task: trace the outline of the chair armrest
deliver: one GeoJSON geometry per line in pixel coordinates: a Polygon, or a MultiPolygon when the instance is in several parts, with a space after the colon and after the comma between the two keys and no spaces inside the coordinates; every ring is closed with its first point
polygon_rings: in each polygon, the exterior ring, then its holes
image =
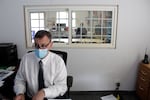
{"type": "Polygon", "coordinates": [[[73,79],[73,77],[71,76],[67,76],[67,87],[70,87],[68,88],[72,87],[73,79]]]}

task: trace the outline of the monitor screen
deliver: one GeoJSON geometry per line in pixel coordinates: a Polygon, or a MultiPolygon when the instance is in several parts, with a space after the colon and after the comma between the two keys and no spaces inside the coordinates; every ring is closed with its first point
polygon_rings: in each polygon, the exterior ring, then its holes
{"type": "Polygon", "coordinates": [[[65,23],[59,23],[55,24],[57,25],[57,31],[65,31],[66,25],[65,23]]]}

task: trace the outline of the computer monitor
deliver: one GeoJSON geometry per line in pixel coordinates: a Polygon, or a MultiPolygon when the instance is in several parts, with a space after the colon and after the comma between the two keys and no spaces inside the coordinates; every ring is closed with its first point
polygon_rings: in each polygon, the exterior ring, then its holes
{"type": "Polygon", "coordinates": [[[57,31],[65,31],[66,25],[65,23],[59,23],[55,24],[57,25],[57,31]]]}
{"type": "Polygon", "coordinates": [[[0,43],[0,67],[6,66],[7,67],[12,66],[16,66],[18,61],[17,46],[12,43],[0,43]]]}

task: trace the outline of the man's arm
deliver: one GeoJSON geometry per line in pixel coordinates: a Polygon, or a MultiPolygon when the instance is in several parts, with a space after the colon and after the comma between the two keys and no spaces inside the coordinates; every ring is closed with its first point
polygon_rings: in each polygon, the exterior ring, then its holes
{"type": "Polygon", "coordinates": [[[17,94],[15,95],[24,94],[26,90],[26,85],[25,78],[23,74],[24,68],[24,61],[23,63],[24,59],[25,58],[23,58],[20,64],[19,69],[16,75],[14,82],[14,92],[17,94]]]}
{"type": "Polygon", "coordinates": [[[16,100],[25,100],[25,95],[24,94],[20,94],[18,95],[13,99],[16,100]]]}
{"type": "Polygon", "coordinates": [[[44,90],[41,90],[37,92],[32,98],[32,100],[44,100],[45,95],[44,90]]]}

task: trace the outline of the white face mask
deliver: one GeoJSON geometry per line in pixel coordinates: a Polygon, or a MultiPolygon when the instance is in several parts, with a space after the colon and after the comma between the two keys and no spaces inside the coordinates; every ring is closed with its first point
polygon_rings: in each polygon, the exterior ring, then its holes
{"type": "Polygon", "coordinates": [[[48,49],[35,49],[35,54],[38,58],[42,59],[42,58],[46,57],[46,56],[48,53],[48,49]]]}

